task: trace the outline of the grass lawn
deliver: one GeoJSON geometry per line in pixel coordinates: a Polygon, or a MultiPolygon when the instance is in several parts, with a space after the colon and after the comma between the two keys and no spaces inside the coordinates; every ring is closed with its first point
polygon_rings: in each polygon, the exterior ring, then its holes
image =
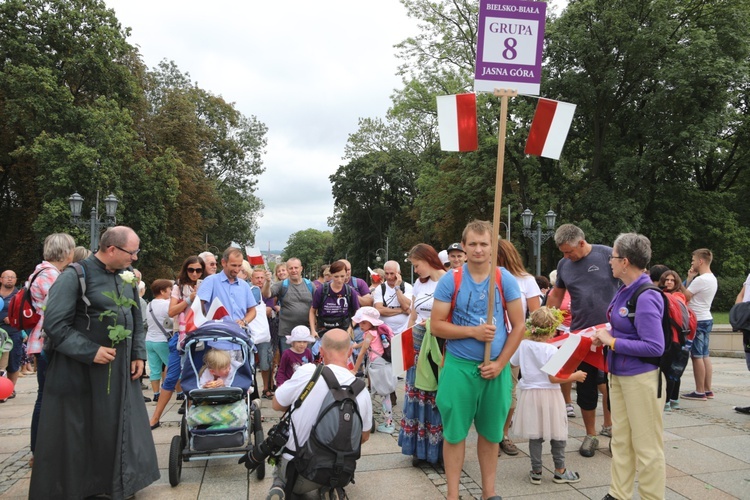
{"type": "Polygon", "coordinates": [[[729,312],[716,312],[712,311],[711,313],[713,317],[714,323],[715,324],[729,324],[729,312]]]}

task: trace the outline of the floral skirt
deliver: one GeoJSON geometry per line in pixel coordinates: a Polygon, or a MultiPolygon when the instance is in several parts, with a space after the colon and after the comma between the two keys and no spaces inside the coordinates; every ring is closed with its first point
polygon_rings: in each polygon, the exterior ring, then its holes
{"type": "MultiPolygon", "coordinates": [[[[414,386],[416,374],[416,367],[412,367],[406,372],[405,389],[403,408],[403,417],[401,421],[398,443],[404,455],[410,455],[435,464],[442,459],[443,437],[443,429],[441,416],[435,402],[436,392],[419,390],[414,386]]],[[[424,333],[424,329],[417,326],[414,330],[414,341],[416,351],[421,345],[421,338],[424,333]]]]}

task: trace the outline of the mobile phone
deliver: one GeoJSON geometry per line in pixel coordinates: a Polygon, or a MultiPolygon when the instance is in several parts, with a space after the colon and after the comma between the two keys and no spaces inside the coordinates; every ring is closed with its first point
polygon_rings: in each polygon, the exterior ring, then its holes
{"type": "Polygon", "coordinates": [[[196,287],[199,287],[203,281],[203,279],[198,279],[196,282],[196,287]]]}

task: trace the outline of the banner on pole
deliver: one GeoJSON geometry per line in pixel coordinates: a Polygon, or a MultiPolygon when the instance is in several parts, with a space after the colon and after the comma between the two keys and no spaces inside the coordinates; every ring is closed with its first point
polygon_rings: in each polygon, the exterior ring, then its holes
{"type": "Polygon", "coordinates": [[[497,88],[518,90],[518,94],[539,95],[541,78],[543,42],[545,29],[546,3],[521,0],[480,0],[477,52],[474,89],[478,92],[492,92],[497,88]]]}
{"type": "Polygon", "coordinates": [[[453,95],[437,96],[438,128],[441,150],[446,151],[456,151],[461,152],[476,151],[478,147],[477,114],[476,94],[472,93],[453,95]]]}

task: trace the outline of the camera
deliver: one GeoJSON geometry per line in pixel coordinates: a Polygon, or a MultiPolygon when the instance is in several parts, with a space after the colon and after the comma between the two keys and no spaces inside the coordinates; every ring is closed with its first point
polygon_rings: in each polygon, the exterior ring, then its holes
{"type": "Polygon", "coordinates": [[[265,460],[270,456],[276,456],[280,455],[289,438],[290,424],[290,419],[287,417],[281,420],[269,430],[267,437],[264,441],[251,447],[249,451],[240,459],[238,463],[244,464],[246,468],[252,472],[265,460]]]}

